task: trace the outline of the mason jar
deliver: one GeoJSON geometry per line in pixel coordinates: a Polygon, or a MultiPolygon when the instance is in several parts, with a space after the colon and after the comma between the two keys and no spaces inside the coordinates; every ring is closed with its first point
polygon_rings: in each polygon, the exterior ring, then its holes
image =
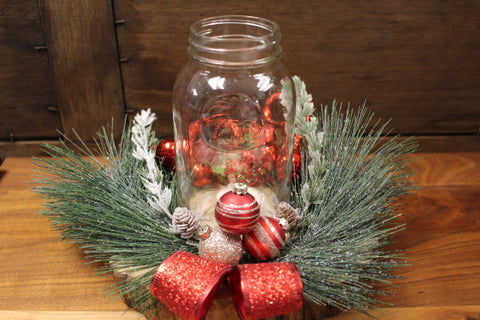
{"type": "Polygon", "coordinates": [[[288,183],[291,177],[291,159],[294,133],[295,101],[294,87],[289,73],[279,60],[282,53],[279,28],[276,23],[259,17],[234,15],[213,17],[201,20],[191,25],[188,52],[191,59],[178,75],[173,92],[173,114],[176,151],[176,185],[178,205],[187,207],[201,216],[203,223],[214,224],[214,208],[217,200],[236,183],[246,184],[250,193],[254,196],[261,206],[261,215],[271,215],[279,202],[287,200],[289,193],[288,183]]]}

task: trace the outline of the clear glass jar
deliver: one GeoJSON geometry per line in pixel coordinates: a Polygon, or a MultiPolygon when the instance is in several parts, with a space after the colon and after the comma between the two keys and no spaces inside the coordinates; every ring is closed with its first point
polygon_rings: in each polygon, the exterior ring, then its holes
{"type": "Polygon", "coordinates": [[[278,60],[282,52],[278,25],[266,19],[248,16],[219,16],[198,21],[190,27],[189,52],[191,59],[178,75],[173,91],[173,112],[176,148],[176,166],[177,196],[179,205],[185,206],[202,215],[207,224],[214,220],[214,207],[219,197],[232,188],[233,183],[247,183],[249,192],[259,201],[263,215],[270,215],[276,208],[279,201],[287,200],[289,192],[288,185],[291,175],[291,159],[294,129],[295,105],[292,81],[287,70],[278,60]]]}

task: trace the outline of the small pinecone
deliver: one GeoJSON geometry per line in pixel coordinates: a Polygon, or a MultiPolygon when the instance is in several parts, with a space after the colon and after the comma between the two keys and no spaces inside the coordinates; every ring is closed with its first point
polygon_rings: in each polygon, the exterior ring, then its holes
{"type": "Polygon", "coordinates": [[[298,227],[299,221],[299,215],[296,209],[286,202],[280,202],[277,209],[277,217],[281,219],[285,219],[287,221],[289,229],[292,230],[298,227]]]}
{"type": "Polygon", "coordinates": [[[187,208],[183,207],[175,208],[173,215],[172,223],[175,230],[179,233],[181,238],[186,239],[191,238],[194,234],[198,227],[198,219],[194,213],[187,208]]]}

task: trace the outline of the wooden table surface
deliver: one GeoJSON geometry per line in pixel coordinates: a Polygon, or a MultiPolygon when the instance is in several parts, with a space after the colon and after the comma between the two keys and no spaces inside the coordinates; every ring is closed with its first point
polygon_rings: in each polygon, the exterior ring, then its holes
{"type": "MultiPolygon", "coordinates": [[[[394,282],[401,287],[388,287],[395,295],[382,298],[393,305],[374,313],[378,318],[391,320],[426,319],[458,319],[469,320],[480,319],[480,153],[429,153],[417,155],[423,157],[411,164],[418,173],[414,180],[423,188],[408,196],[401,220],[407,223],[407,229],[397,236],[396,248],[408,248],[407,255],[411,266],[399,268],[397,274],[405,278],[394,282]]],[[[139,314],[127,308],[122,299],[113,300],[106,296],[104,289],[115,280],[110,276],[99,277],[95,275],[95,265],[85,266],[81,251],[76,247],[58,240],[58,234],[52,230],[47,218],[37,214],[41,203],[31,190],[33,167],[29,158],[7,158],[0,168],[0,319],[140,319],[139,314]]],[[[370,319],[356,311],[349,311],[327,318],[335,320],[370,319]]]]}

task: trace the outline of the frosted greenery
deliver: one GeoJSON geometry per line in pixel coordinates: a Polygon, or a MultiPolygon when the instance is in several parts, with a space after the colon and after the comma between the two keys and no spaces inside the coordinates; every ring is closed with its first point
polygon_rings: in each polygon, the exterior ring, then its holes
{"type": "Polygon", "coordinates": [[[394,234],[404,227],[394,222],[398,214],[401,197],[413,188],[409,181],[411,173],[406,166],[413,159],[407,155],[416,150],[417,144],[411,139],[400,141],[396,136],[384,141],[380,140],[386,133],[387,124],[382,125],[373,121],[374,115],[364,105],[357,108],[344,107],[334,101],[331,106],[322,106],[318,112],[314,112],[311,96],[307,94],[303,83],[295,79],[297,94],[302,98],[297,100],[297,132],[301,132],[304,138],[303,151],[302,178],[293,185],[292,202],[301,210],[301,225],[291,237],[288,248],[275,260],[295,263],[301,275],[304,288],[304,296],[315,303],[332,305],[342,309],[356,309],[364,312],[377,303],[378,296],[386,293],[375,289],[375,283],[388,283],[393,278],[392,269],[403,264],[402,253],[387,251],[383,248],[390,243],[394,234]]]}
{"type": "MultiPolygon", "coordinates": [[[[402,141],[392,137],[385,142],[380,139],[386,134],[386,126],[373,123],[373,115],[364,105],[357,108],[343,107],[335,102],[330,106],[322,106],[316,111],[303,82],[295,76],[294,81],[297,97],[296,132],[303,136],[301,178],[293,182],[291,204],[300,210],[301,220],[299,227],[291,234],[287,246],[275,260],[295,263],[302,277],[305,298],[317,304],[328,304],[344,309],[352,308],[365,312],[378,303],[376,284],[387,283],[395,277],[391,269],[404,263],[401,253],[385,251],[385,247],[402,226],[395,223],[400,197],[413,188],[408,180],[410,173],[407,169],[408,156],[417,146],[410,138],[402,141]]],[[[40,172],[35,190],[44,198],[44,208],[41,213],[49,218],[64,240],[79,245],[85,253],[89,261],[102,264],[99,273],[106,274],[117,271],[140,274],[127,282],[120,282],[110,289],[114,297],[128,293],[136,308],[148,313],[157,310],[161,305],[150,295],[149,288],[155,268],[171,254],[179,249],[196,253],[196,249],[178,235],[171,233],[172,223],[168,213],[175,210],[175,188],[171,174],[159,167],[154,177],[148,178],[149,157],[138,155],[139,143],[132,142],[132,131],[127,125],[120,143],[116,144],[110,127],[101,129],[97,138],[97,150],[91,151],[82,141],[77,144],[65,138],[60,146],[47,144],[42,146],[49,157],[33,159],[40,172]],[[162,197],[152,198],[147,181],[154,181],[169,198],[168,208],[157,201],[162,197]]]]}
{"type": "MultiPolygon", "coordinates": [[[[35,190],[45,198],[44,209],[41,213],[50,218],[53,227],[61,232],[63,240],[78,244],[90,262],[98,262],[105,266],[98,271],[102,274],[108,274],[112,271],[120,271],[124,273],[138,272],[142,275],[126,283],[121,283],[110,289],[113,295],[118,296],[128,292],[138,309],[152,310],[159,307],[159,303],[153,299],[148,289],[156,267],[176,250],[196,251],[196,247],[188,246],[184,240],[170,232],[171,220],[168,216],[159,214],[149,203],[149,195],[146,191],[142,179],[146,164],[133,156],[134,145],[130,139],[130,131],[126,129],[121,142],[117,147],[109,129],[103,129],[99,134],[97,142],[99,158],[83,144],[79,146],[68,140],[59,147],[50,144],[44,145],[44,150],[50,157],[33,159],[41,171],[48,174],[40,178],[35,190]]],[[[166,185],[169,179],[168,173],[161,175],[166,185]]],[[[173,201],[171,213],[175,204],[173,201]]]]}

